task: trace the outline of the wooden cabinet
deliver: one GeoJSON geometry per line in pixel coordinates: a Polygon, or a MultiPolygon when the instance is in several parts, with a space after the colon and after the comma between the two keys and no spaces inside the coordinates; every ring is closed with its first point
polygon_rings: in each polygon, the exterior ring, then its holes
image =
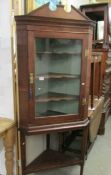
{"type": "Polygon", "coordinates": [[[109,13],[110,5],[107,3],[97,3],[93,4],[89,4],[83,5],[80,7],[81,11],[85,14],[91,19],[96,22],[96,26],[94,31],[93,34],[93,44],[94,48],[102,48],[107,49],[109,46],[109,42],[110,26],[110,11],[109,13]]]}
{"type": "Polygon", "coordinates": [[[91,67],[91,73],[90,88],[90,96],[89,105],[92,110],[94,107],[94,99],[98,99],[99,101],[99,99],[102,94],[102,53],[98,52],[92,52],[91,67]]]}
{"type": "Polygon", "coordinates": [[[101,123],[100,126],[100,134],[104,134],[105,130],[105,122],[108,117],[110,113],[111,101],[110,95],[111,85],[110,81],[111,79],[110,57],[111,53],[111,39],[110,35],[111,31],[111,22],[110,18],[111,18],[110,12],[111,8],[110,4],[106,3],[95,3],[97,4],[92,4],[82,5],[81,7],[81,11],[88,16],[88,17],[96,22],[96,27],[93,33],[93,51],[102,53],[102,69],[101,73],[102,77],[102,85],[103,83],[102,92],[102,96],[103,94],[105,98],[103,110],[101,123]],[[100,35],[101,34],[103,35],[100,35]]]}
{"type": "Polygon", "coordinates": [[[59,6],[55,12],[51,12],[46,4],[45,6],[33,11],[27,15],[17,16],[15,18],[17,26],[17,40],[18,62],[18,78],[19,100],[19,127],[21,134],[21,146],[22,168],[23,174],[25,174],[56,167],[65,166],[76,164],[81,165],[81,175],[83,172],[84,157],[86,148],[87,138],[88,114],[88,104],[90,80],[90,74],[91,54],[93,27],[94,23],[73,7],[70,13],[65,12],[62,6],[59,6]],[[81,145],[81,152],[78,159],[75,159],[76,156],[68,157],[59,151],[52,153],[49,149],[50,142],[49,136],[51,132],[68,132],[71,130],[82,130],[83,134],[81,145]],[[27,166],[24,162],[25,156],[25,135],[42,134],[44,133],[48,134],[46,151],[31,164],[27,166]],[[55,156],[53,161],[51,157],[53,153],[55,156]],[[48,162],[53,162],[49,166],[48,162]],[[60,161],[55,161],[56,158],[60,161]],[[43,162],[46,161],[46,164],[43,162]]]}

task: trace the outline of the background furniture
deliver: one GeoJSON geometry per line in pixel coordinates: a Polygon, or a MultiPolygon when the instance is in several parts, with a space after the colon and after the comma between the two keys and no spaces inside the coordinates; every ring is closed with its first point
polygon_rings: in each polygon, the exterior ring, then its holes
{"type": "MultiPolygon", "coordinates": [[[[88,134],[88,142],[87,153],[90,151],[97,137],[100,125],[102,114],[103,106],[104,102],[104,98],[102,95],[102,85],[103,81],[102,76],[102,53],[100,52],[92,52],[91,63],[90,81],[90,91],[88,107],[88,117],[89,121],[88,134]]],[[[71,134],[65,134],[64,136],[63,151],[70,151],[72,154],[75,150],[76,147],[77,149],[76,151],[80,151],[78,149],[80,149],[80,143],[82,136],[83,136],[81,131],[80,130],[75,132],[73,131],[69,133],[71,134]],[[73,143],[75,142],[76,144],[73,143]]]]}
{"type": "Polygon", "coordinates": [[[96,3],[94,4],[88,4],[80,6],[81,11],[87,16],[91,19],[96,22],[96,27],[94,31],[93,32],[93,44],[94,48],[102,48],[107,49],[109,46],[109,41],[110,27],[110,23],[109,18],[110,14],[109,9],[109,4],[107,3],[96,3]],[[99,26],[100,24],[98,23],[102,21],[103,23],[103,37],[102,35],[100,40],[99,32],[102,32],[99,30],[99,26]]]}
{"type": "Polygon", "coordinates": [[[91,63],[91,69],[90,84],[90,90],[89,105],[89,109],[90,107],[93,111],[94,105],[95,98],[97,100],[99,100],[100,96],[101,98],[102,92],[102,85],[103,81],[102,74],[102,53],[100,52],[92,52],[91,63]]]}
{"type": "Polygon", "coordinates": [[[102,117],[99,132],[100,135],[104,134],[105,130],[105,122],[107,119],[110,113],[111,103],[110,93],[111,85],[110,81],[111,77],[110,59],[111,52],[110,50],[111,46],[110,37],[110,29],[111,23],[110,18],[110,14],[109,10],[110,6],[108,3],[98,3],[96,4],[90,4],[84,5],[80,7],[81,11],[88,16],[88,17],[96,22],[96,28],[93,32],[93,51],[96,52],[102,52],[102,69],[101,73],[103,81],[102,94],[104,95],[105,99],[104,104],[104,108],[102,113],[102,117]],[[103,29],[102,27],[100,31],[99,29],[100,23],[102,20],[103,25],[103,29]],[[102,30],[103,30],[103,34],[102,38],[99,38],[99,35],[102,30]]]}
{"type": "Polygon", "coordinates": [[[3,139],[3,142],[5,150],[5,157],[6,171],[6,175],[14,175],[14,155],[13,151],[14,147],[15,139],[16,130],[15,121],[5,118],[0,117],[0,137],[4,138],[3,139]]]}
{"type": "Polygon", "coordinates": [[[90,92],[88,112],[88,116],[90,121],[89,128],[89,146],[90,148],[92,144],[93,145],[98,133],[100,125],[101,118],[102,116],[102,112],[104,101],[104,97],[102,95],[102,88],[103,84],[102,73],[102,53],[100,52],[92,52],[91,67],[91,75],[90,92]]]}

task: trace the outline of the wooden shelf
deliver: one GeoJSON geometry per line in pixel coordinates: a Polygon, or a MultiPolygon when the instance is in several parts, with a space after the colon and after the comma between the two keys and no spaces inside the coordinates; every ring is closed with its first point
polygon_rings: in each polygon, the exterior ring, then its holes
{"type": "Polygon", "coordinates": [[[79,96],[75,95],[69,95],[61,93],[48,93],[46,94],[40,95],[36,97],[36,102],[44,102],[57,101],[66,100],[64,101],[77,100],[79,99],[79,96]]]}
{"type": "Polygon", "coordinates": [[[80,75],[64,74],[62,73],[47,73],[49,74],[45,74],[37,75],[36,78],[37,79],[41,80],[46,79],[75,79],[80,78],[80,75]]]}
{"type": "Polygon", "coordinates": [[[68,166],[77,164],[81,164],[82,162],[82,160],[80,160],[80,156],[79,153],[77,157],[77,155],[72,157],[73,156],[66,155],[60,152],[59,152],[52,150],[47,150],[45,151],[41,154],[37,157],[39,158],[37,158],[26,167],[25,173],[32,173],[45,170],[56,168],[68,166]]]}
{"type": "Polygon", "coordinates": [[[81,55],[83,53],[79,52],[69,52],[57,51],[53,52],[55,51],[49,52],[51,51],[47,52],[49,51],[45,51],[43,52],[37,52],[37,54],[49,54],[50,55],[54,54],[58,54],[62,55],[60,54],[65,55],[81,55]]]}
{"type": "Polygon", "coordinates": [[[55,115],[53,116],[58,115],[67,115],[67,113],[64,113],[56,111],[49,110],[44,113],[41,113],[40,115],[40,113],[36,115],[41,117],[44,116],[50,116],[55,115]]]}

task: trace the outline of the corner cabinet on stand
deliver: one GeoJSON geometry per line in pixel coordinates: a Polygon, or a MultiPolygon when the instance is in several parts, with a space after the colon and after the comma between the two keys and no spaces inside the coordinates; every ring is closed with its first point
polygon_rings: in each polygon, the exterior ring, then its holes
{"type": "Polygon", "coordinates": [[[94,23],[73,7],[71,13],[66,13],[63,8],[63,6],[58,6],[57,11],[51,13],[47,4],[27,15],[19,16],[15,17],[17,28],[17,41],[18,63],[18,78],[19,100],[19,124],[21,155],[22,175],[33,173],[39,171],[55,168],[73,165],[81,165],[80,175],[84,174],[83,173],[84,162],[87,145],[88,119],[88,105],[90,72],[92,37],[92,32],[94,23]],[[46,150],[42,153],[33,161],[27,165],[26,154],[26,136],[36,135],[39,134],[46,134],[46,150]],[[80,131],[82,133],[82,137],[79,150],[69,154],[63,149],[65,136],[72,132],[80,131]],[[58,150],[51,149],[50,141],[51,141],[50,133],[57,133],[58,137],[58,150]]]}

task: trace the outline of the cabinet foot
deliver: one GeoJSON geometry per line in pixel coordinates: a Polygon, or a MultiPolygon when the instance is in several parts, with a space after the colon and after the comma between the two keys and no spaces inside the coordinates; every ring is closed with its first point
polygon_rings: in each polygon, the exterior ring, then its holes
{"type": "Polygon", "coordinates": [[[85,164],[82,164],[80,170],[80,175],[83,175],[84,165],[85,164]]]}

